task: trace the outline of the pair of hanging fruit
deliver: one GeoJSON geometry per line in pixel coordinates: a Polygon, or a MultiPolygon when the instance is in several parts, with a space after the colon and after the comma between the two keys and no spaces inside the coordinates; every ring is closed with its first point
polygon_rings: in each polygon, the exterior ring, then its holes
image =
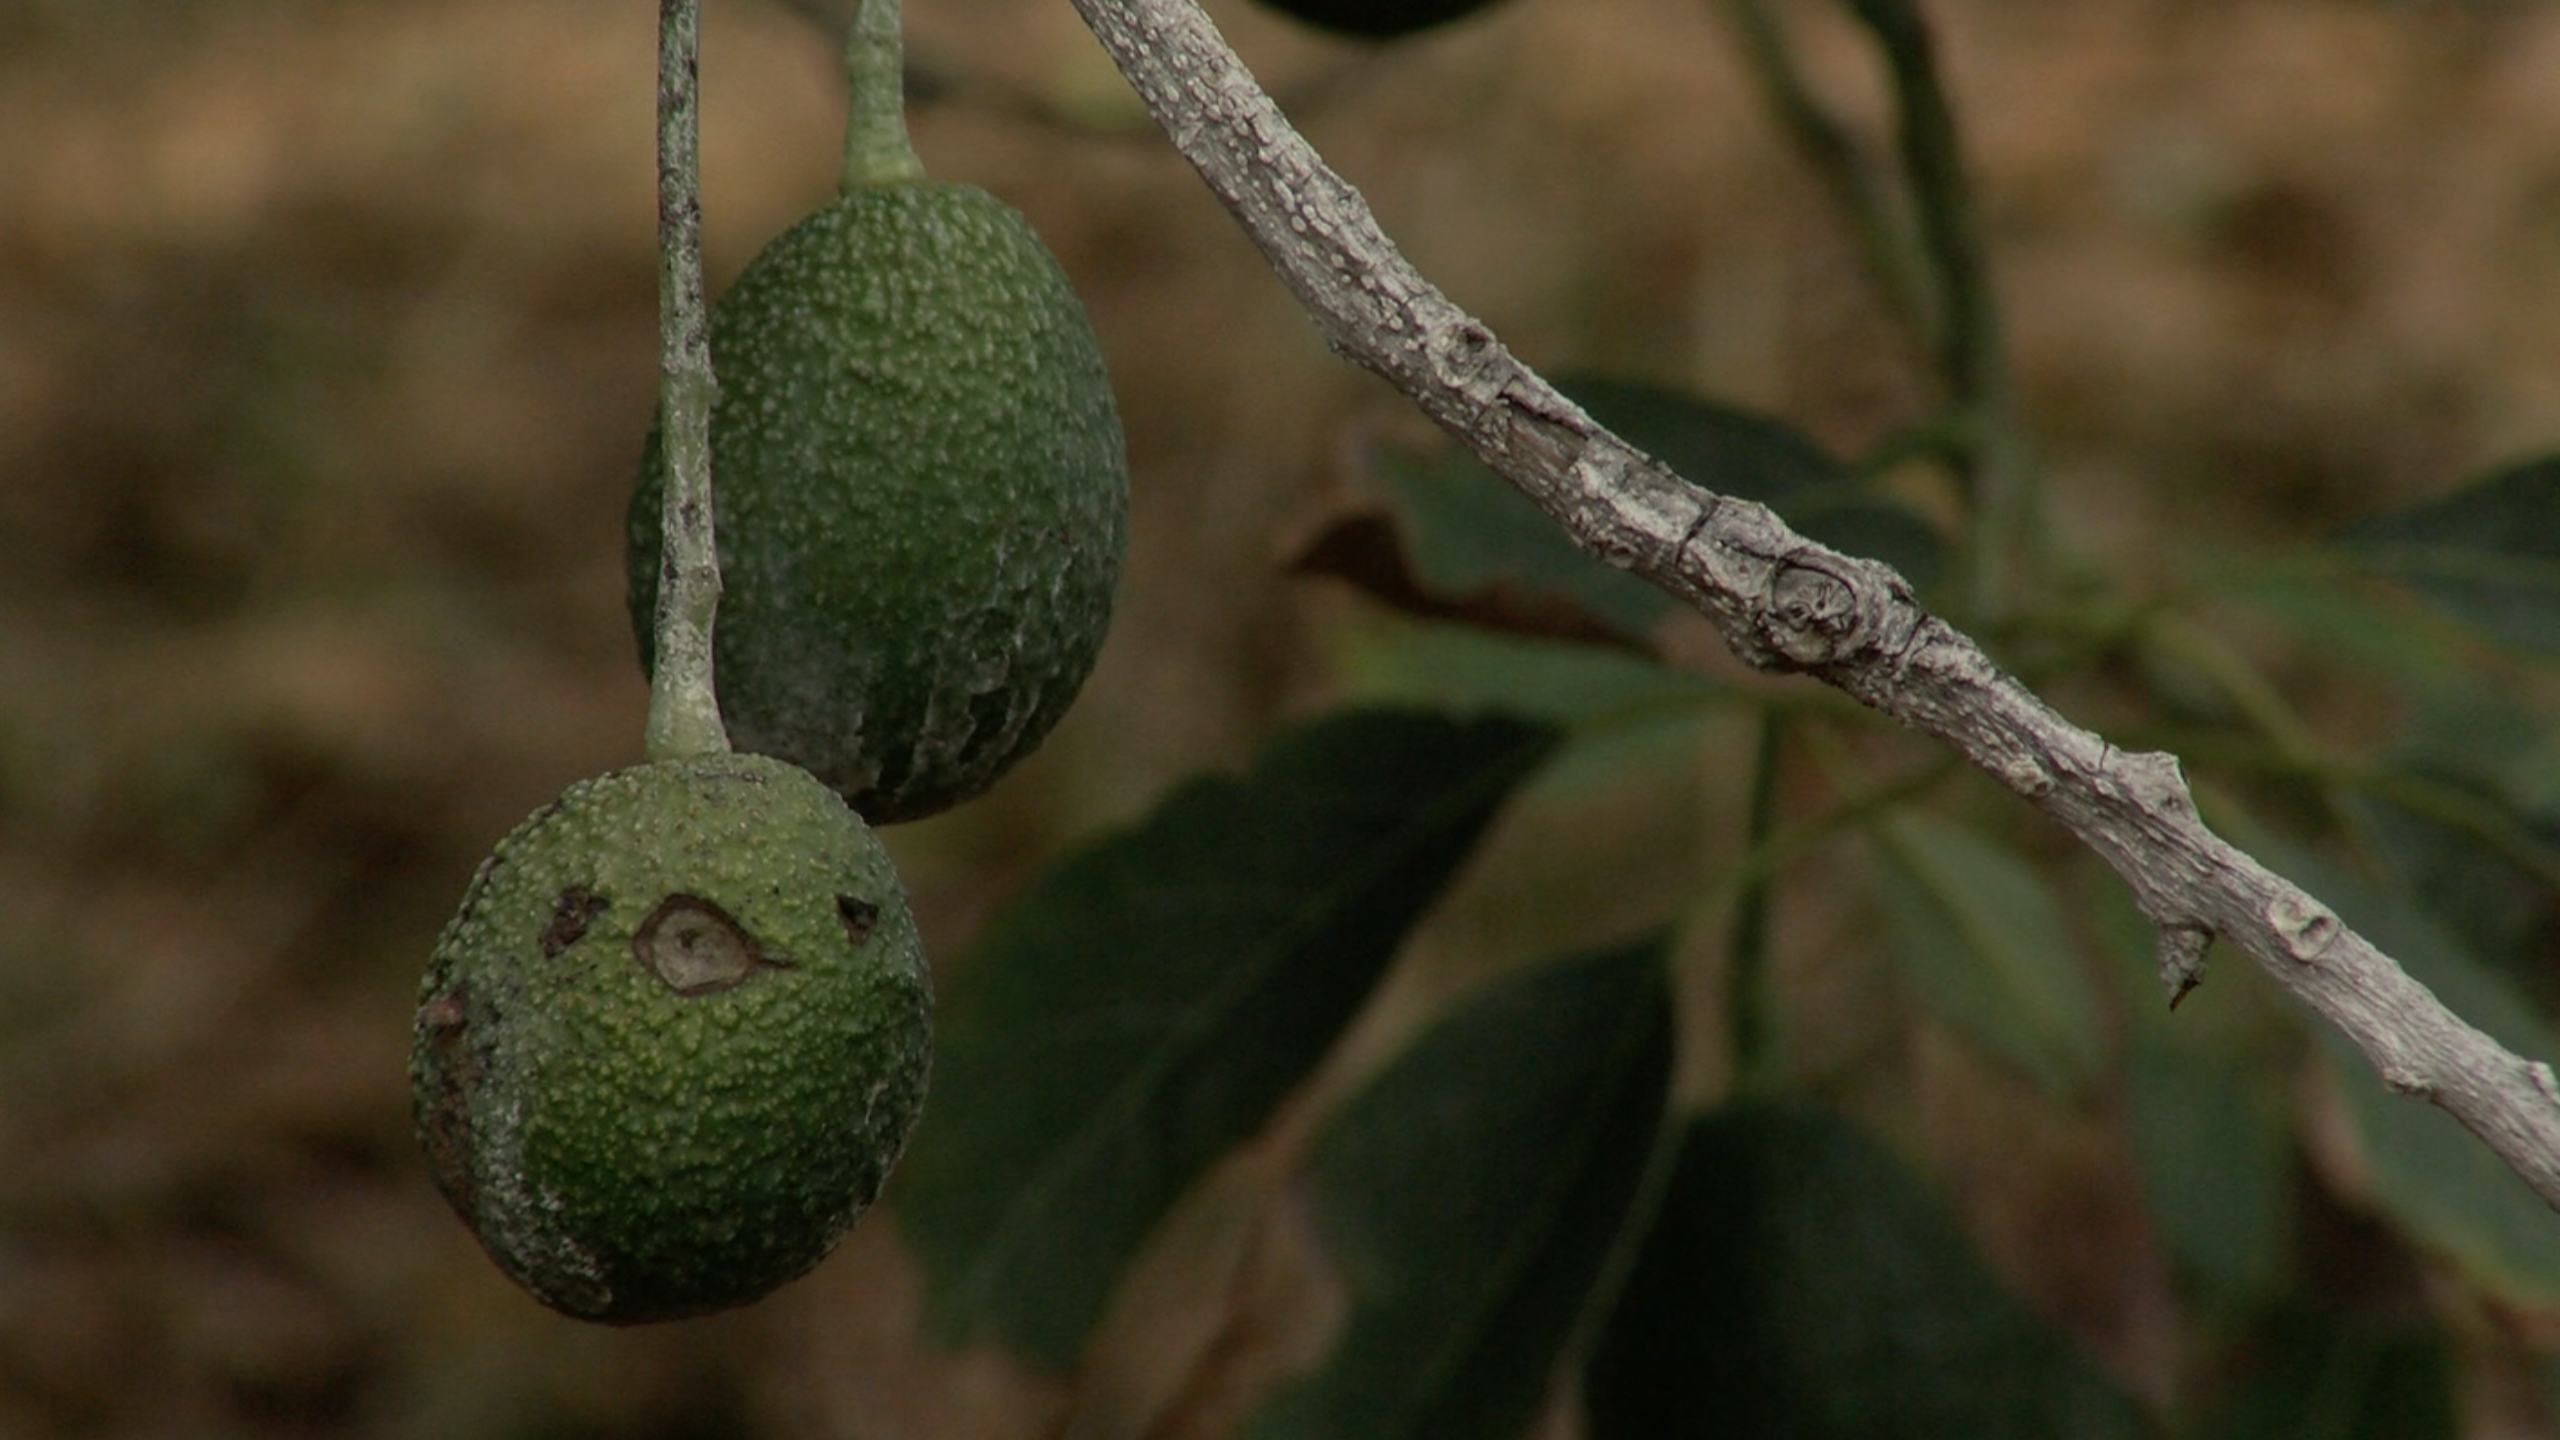
{"type": "MultiPolygon", "coordinates": [[[[1096,661],[1125,544],[1128,491],[1122,434],[1094,335],[1059,266],[1019,215],[980,189],[924,179],[898,117],[894,6],[885,30],[858,22],[843,196],[776,238],[712,310],[708,345],[720,387],[709,425],[721,590],[714,664],[719,710],[740,752],[666,757],[574,785],[498,844],[433,951],[416,1017],[411,1070],[419,1129],[438,1185],[501,1268],[549,1306],[622,1324],[701,1313],[754,1300],[815,1264],[876,1195],[922,1106],[931,1051],[929,978],[900,880],[870,824],[922,818],[978,794],[1047,735],[1096,661]]],[[[667,458],[653,429],[630,514],[630,598],[645,665],[654,665],[667,458]]]]}

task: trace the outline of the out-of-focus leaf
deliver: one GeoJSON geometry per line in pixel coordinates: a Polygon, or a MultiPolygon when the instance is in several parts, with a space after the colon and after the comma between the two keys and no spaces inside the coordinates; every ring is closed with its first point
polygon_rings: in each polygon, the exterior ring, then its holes
{"type": "Polygon", "coordinates": [[[1508,794],[1554,747],[1552,729],[1496,716],[1462,722],[1422,712],[1361,711],[1323,720],[1276,740],[1244,779],[1200,778],[1172,794],[1144,824],[1057,863],[989,923],[976,953],[955,970],[939,1014],[931,1110],[899,1172],[899,1217],[928,1265],[931,1313],[945,1334],[995,1329],[1034,1358],[1071,1361],[1131,1251],[1172,1200],[1218,1155],[1253,1132],[1335,1038],[1508,794]]]}
{"type": "Polygon", "coordinates": [[[1675,604],[1662,590],[1584,554],[1536,506],[1467,455],[1423,459],[1389,452],[1374,461],[1390,492],[1385,509],[1358,510],[1335,518],[1301,549],[1292,564],[1298,572],[1340,578],[1401,611],[1502,632],[1650,651],[1649,630],[1675,604]]]}
{"type": "MultiPolygon", "coordinates": [[[[2369,1175],[2375,1204],[2418,1243],[2447,1259],[2482,1289],[2518,1306],[2560,1311],[2560,1215],[2456,1121],[2435,1106],[2391,1092],[2347,1041],[2321,1028],[2369,1175]]],[[[2458,1016],[2527,1058],[2560,1062],[2560,1041],[2534,1003],[2468,951],[2457,935],[2414,897],[2365,883],[2349,873],[2297,854],[2261,851],[2261,857],[2328,904],[2342,919],[2392,957],[2458,1016]]]]}
{"type": "Polygon", "coordinates": [[[1823,488],[1846,478],[1845,468],[1809,436],[1779,420],[1652,384],[1590,376],[1566,376],[1556,382],[1559,388],[1603,425],[1695,484],[1738,498],[1770,504],[1795,493],[1823,488]]]}
{"type": "Polygon", "coordinates": [[[2550,808],[2554,761],[2560,758],[2549,719],[2487,685],[2437,687],[2412,697],[2401,740],[2385,758],[2384,785],[2353,798],[2400,888],[2426,898],[2430,910],[2455,929],[2473,956],[2529,984],[2550,984],[2539,934],[2554,908],[2550,878],[2560,867],[2560,818],[2550,808]]]}
{"type": "Polygon", "coordinates": [[[2180,1273],[2219,1313],[2236,1314],[2271,1295],[2284,1281],[2290,1235],[2290,1133],[2252,1068],[2231,1059],[2182,1046],[2147,1028],[2130,1045],[2125,1081],[2130,1134],[2148,1209],[2180,1273]]]}
{"type": "Polygon", "coordinates": [[[1990,1055],[2014,1067],[2057,1096],[2075,1095],[2093,1078],[2104,1050],[2098,1003],[2055,896],[2045,878],[2018,856],[1979,832],[1920,814],[1900,814],[1876,826],[1876,883],[1912,995],[1931,1013],[1990,1055]]]}
{"type": "Polygon", "coordinates": [[[1666,924],[1693,906],[1714,862],[1740,843],[1716,817],[1733,809],[1731,756],[1749,752],[1763,698],[1722,681],[1593,647],[1530,640],[1381,612],[1335,628],[1334,675],[1349,696],[1368,703],[1425,703],[1464,713],[1488,707],[1510,714],[1541,714],[1568,727],[1564,743],[1512,800],[1450,894],[1417,932],[1406,956],[1424,974],[1476,974],[1606,946],[1666,924]]]}
{"type": "Polygon", "coordinates": [[[2288,626],[2304,649],[2359,675],[2420,690],[2447,682],[2464,665],[2454,625],[2433,608],[2411,605],[2395,587],[2376,583],[2361,569],[2305,561],[2299,554],[2271,562],[2251,555],[2227,553],[2209,541],[2200,541],[2181,559],[2181,572],[2190,584],[2213,587],[2268,613],[2288,626]]]}
{"type": "Polygon", "coordinates": [[[1925,593],[1944,571],[1945,549],[1939,535],[1917,512],[1853,474],[1802,432],[1772,418],[1640,382],[1568,377],[1558,385],[1597,420],[1692,483],[1723,494],[1768,505],[1793,528],[1828,547],[1890,564],[1925,593]]]}
{"type": "Polygon", "coordinates": [[[1845,479],[1785,497],[1773,505],[1783,520],[1805,536],[1841,553],[1877,560],[1893,567],[1924,596],[1936,586],[1945,570],[1945,547],[1937,532],[1912,509],[1875,491],[1863,480],[1845,479]]]}
{"type": "Polygon", "coordinates": [[[1622,1230],[1659,1137],[1673,1054],[1670,1002],[1659,941],[1541,968],[1462,1002],[1331,1119],[1313,1150],[1319,1232],[1354,1299],[1347,1329],[1323,1366],[1269,1402],[1245,1430],[1255,1440],[1502,1440],[1519,1433],[1543,1401],[1622,1230]]]}
{"type": "MultiPolygon", "coordinates": [[[[1516,633],[1648,649],[1650,632],[1675,603],[1661,591],[1582,552],[1540,509],[1470,456],[1454,453],[1427,459],[1383,451],[1373,461],[1387,492],[1385,508],[1341,515],[1301,549],[1297,569],[1343,578],[1402,610],[1516,633]]],[[[1768,505],[1812,540],[1887,562],[1925,590],[1943,569],[1943,545],[1917,513],[1849,472],[1806,437],[1775,420],[1660,388],[1627,382],[1569,378],[1559,386],[1597,419],[1695,484],[1768,505]]]]}
{"type": "Polygon", "coordinates": [[[2315,1436],[2322,1440],[2451,1440],[2459,1433],[2446,1349],[2440,1332],[2354,1322],[2325,1309],[2302,1307],[2275,1312],[2234,1356],[2227,1370],[2236,1382],[2181,1433],[2191,1440],[2261,1440],[2315,1436]]]}
{"type": "Polygon", "coordinates": [[[2123,1082],[2129,1133],[2149,1212],[2179,1275],[2215,1315],[2234,1316],[2254,1311],[2286,1282],[2292,1256],[2293,1142],[2277,1090],[2284,1078],[2269,1064],[2268,1025],[2290,1023],[2246,1003],[2253,976],[2236,956],[2215,963],[2205,989],[2172,1016],[2158,975],[2156,940],[2125,887],[2110,874],[2092,898],[2094,927],[2117,966],[2131,1033],[2123,1082]]]}
{"type": "Polygon", "coordinates": [[[1654,1224],[1593,1355],[1586,1380],[1593,1440],[2127,1440],[2143,1433],[2137,1409],[2084,1362],[2061,1336],[2030,1317],[1991,1277],[1939,1200],[1884,1151],[1840,1119],[1803,1109],[1744,1104],[1699,1119],[1689,1129],[1654,1224]]]}
{"type": "Polygon", "coordinates": [[[1568,725],[1648,711],[1676,712],[1749,699],[1737,686],[1706,675],[1653,662],[1615,650],[1506,635],[1460,625],[1406,621],[1399,616],[1338,636],[1333,655],[1335,674],[1352,694],[1367,703],[1430,705],[1461,712],[1492,709],[1568,725]]]}
{"type": "Polygon", "coordinates": [[[2555,729],[2546,707],[2536,705],[2501,678],[2466,678],[2465,682],[2412,688],[2407,719],[2391,757],[2397,766],[2426,775],[2450,778],[2491,798],[2522,820],[2560,828],[2560,729],[2555,729]]]}
{"type": "Polygon", "coordinates": [[[2403,582],[2492,639],[2508,646],[2560,657],[2560,456],[2546,456],[2509,466],[2445,497],[2363,521],[2340,539],[2345,551],[2373,572],[2403,582]]]}

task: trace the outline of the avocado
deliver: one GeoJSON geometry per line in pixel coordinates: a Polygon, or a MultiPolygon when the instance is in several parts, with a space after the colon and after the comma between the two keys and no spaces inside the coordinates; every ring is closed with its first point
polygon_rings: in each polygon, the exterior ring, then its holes
{"type": "MultiPolygon", "coordinates": [[[[974,186],[914,180],[859,186],[776,237],[713,307],[708,342],[719,387],[710,429],[716,541],[723,583],[714,650],[716,696],[735,745],[809,769],[875,824],[922,818],[980,793],[1049,734],[1092,668],[1103,640],[1127,536],[1128,482],[1123,435],[1095,336],[1063,272],[1020,214],[974,186]]],[[[653,428],[629,514],[629,604],[645,667],[652,663],[665,456],[653,428]]]]}
{"type": "Polygon", "coordinates": [[[436,1183],[502,1270],[551,1307],[580,1318],[625,1324],[680,1317],[750,1302],[815,1265],[876,1195],[923,1103],[931,1051],[928,972],[901,884],[879,839],[827,786],[769,757],[722,754],[639,765],[578,783],[519,825],[482,864],[431,956],[415,1018],[411,1072],[416,1121],[436,1183]]]}
{"type": "Polygon", "coordinates": [[[1454,22],[1489,6],[1493,0],[1262,0],[1268,6],[1309,25],[1349,36],[1378,41],[1392,40],[1454,22]]]}

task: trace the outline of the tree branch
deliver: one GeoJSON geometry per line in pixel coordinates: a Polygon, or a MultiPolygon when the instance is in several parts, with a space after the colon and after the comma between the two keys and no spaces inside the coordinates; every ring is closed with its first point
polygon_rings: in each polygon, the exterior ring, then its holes
{"type": "Polygon", "coordinates": [[[2066,720],[1993,663],[1971,639],[1918,606],[1908,582],[1887,567],[1808,542],[1760,505],[1717,495],[1673,474],[1594,422],[1421,276],[1384,235],[1364,201],[1289,124],[1193,0],[1072,0],[1178,148],[1249,233],[1338,353],[1380,375],[1556,519],[1588,552],[1660,585],[1706,614],[1738,657],[1762,669],[1808,673],[1954,750],[2069,829],[2126,879],[2155,930],[2173,1001],[2199,980],[2207,942],[2220,934],[2250,953],[2280,985],[2353,1042],[2392,1089],[2433,1101],[2468,1127],[2553,1206],[2560,1209],[2560,1082],[2460,1019],[2319,901],[2218,837],[2202,823],[2174,755],[2124,751],[2066,720]]]}
{"type": "Polygon", "coordinates": [[[713,690],[713,632],[720,592],[709,459],[709,420],[717,389],[709,354],[700,236],[697,0],[662,0],[658,92],[661,432],[667,476],[662,503],[663,544],[653,632],[653,667],[644,751],[652,761],[726,752],[730,749],[713,690]]]}

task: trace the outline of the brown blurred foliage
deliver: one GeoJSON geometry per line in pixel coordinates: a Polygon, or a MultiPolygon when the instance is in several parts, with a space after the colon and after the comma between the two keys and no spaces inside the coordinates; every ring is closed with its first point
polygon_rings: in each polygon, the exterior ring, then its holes
{"type": "MultiPolygon", "coordinates": [[[[507,1287],[428,1187],[410,1139],[404,1061],[414,974],[475,861],[500,832],[571,779],[636,758],[642,695],[621,606],[620,507],[654,389],[649,19],[609,0],[7,0],[0,4],[0,1436],[1019,1436],[1057,1414],[1056,1386],[916,1338],[916,1279],[883,1215],[810,1279],[749,1313],[629,1333],[559,1321],[507,1287]]],[[[2560,437],[2560,12],[2319,0],[1942,0],[1943,25],[2027,405],[2067,539],[2138,577],[2196,534],[2273,542],[2560,437]]],[[[892,837],[941,954],[1037,860],[1324,696],[1323,638],[1345,602],[1281,566],[1357,435],[1412,424],[1380,385],[1339,365],[1126,95],[1060,0],[909,0],[919,147],[939,174],[984,183],[1029,212],[1078,280],[1114,363],[1137,469],[1136,557],[1112,645],[1084,703],[1040,757],[987,801],[892,837]]],[[[1424,268],[1535,363],[1676,382],[1779,412],[1846,448],[1910,418],[1914,383],[1836,218],[1774,137],[1708,0],[1511,0],[1480,22],[1382,52],[1316,39],[1233,0],[1219,16],[1424,268]]],[[[838,79],[822,32],[779,7],[728,0],[706,17],[706,198],[714,286],[832,185],[838,79]]],[[[2091,1275],[2083,1254],[2052,1303],[2124,1373],[2146,1371],[2149,1290],[2091,1275]]],[[[1830,7],[1803,6],[1809,62],[1854,114],[1878,114],[1870,63],[1830,7]]],[[[1991,1186],[2016,1211],[2071,1182],[1991,1186]]],[[[2016,1273],[2058,1224],[2014,1227],[2016,1273]]]]}

